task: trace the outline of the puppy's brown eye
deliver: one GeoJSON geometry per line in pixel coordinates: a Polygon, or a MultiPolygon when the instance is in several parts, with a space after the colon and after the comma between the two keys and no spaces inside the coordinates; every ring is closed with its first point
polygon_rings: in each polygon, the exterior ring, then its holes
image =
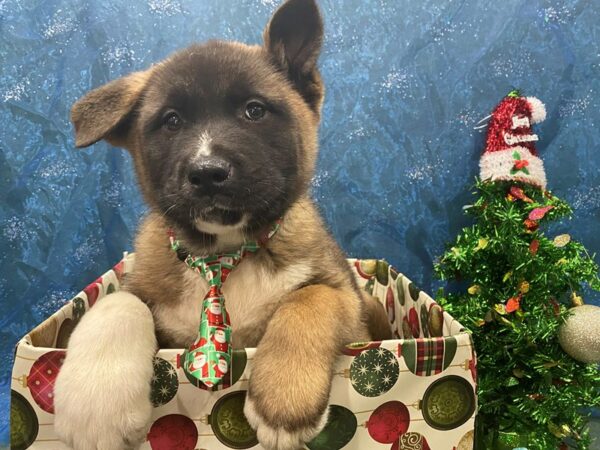
{"type": "Polygon", "coordinates": [[[164,127],[165,125],[167,129],[171,131],[176,131],[180,129],[183,123],[182,119],[180,117],[177,113],[173,112],[169,112],[164,118],[163,121],[164,127]]]}
{"type": "Polygon", "coordinates": [[[248,120],[256,121],[265,116],[266,110],[265,106],[261,103],[257,101],[250,101],[246,106],[245,115],[248,120]]]}

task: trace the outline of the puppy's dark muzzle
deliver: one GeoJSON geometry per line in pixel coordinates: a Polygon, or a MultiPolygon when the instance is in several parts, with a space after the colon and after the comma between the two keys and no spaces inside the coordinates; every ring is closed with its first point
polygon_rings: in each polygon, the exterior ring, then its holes
{"type": "Polygon", "coordinates": [[[199,191],[198,193],[208,195],[213,194],[226,187],[233,179],[233,174],[232,165],[227,161],[221,158],[215,157],[209,157],[194,161],[188,168],[187,174],[187,178],[189,182],[195,189],[199,191]]]}

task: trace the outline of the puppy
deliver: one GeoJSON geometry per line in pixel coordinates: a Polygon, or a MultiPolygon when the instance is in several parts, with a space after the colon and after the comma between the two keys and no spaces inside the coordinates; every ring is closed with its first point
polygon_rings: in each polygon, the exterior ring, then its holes
{"type": "Polygon", "coordinates": [[[169,245],[167,230],[172,229],[192,255],[215,254],[239,249],[246,240],[254,240],[280,218],[280,230],[256,253],[243,259],[223,286],[236,347],[256,347],[244,412],[264,449],[296,450],[315,437],[325,425],[333,365],[341,348],[349,342],[390,338],[390,329],[383,307],[360,292],[343,254],[326,229],[308,192],[317,156],[317,133],[324,90],[317,66],[323,35],[322,20],[314,0],[288,0],[276,11],[265,30],[262,46],[216,41],[191,46],[143,72],[134,73],[92,91],[73,105],[72,114],[78,148],[103,140],[130,150],[139,184],[151,211],[141,226],[135,244],[136,264],[122,291],[104,298],[85,315],[69,340],[67,356],[55,386],[55,428],[62,440],[78,450],[94,449],[107,450],[136,447],[144,440],[151,420],[150,386],[153,356],[158,347],[187,348],[197,335],[201,304],[208,287],[205,280],[180,261],[169,245]]]}

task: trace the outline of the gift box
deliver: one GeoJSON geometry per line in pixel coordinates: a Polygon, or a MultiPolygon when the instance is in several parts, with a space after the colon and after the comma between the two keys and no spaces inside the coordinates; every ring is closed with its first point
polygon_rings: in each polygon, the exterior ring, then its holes
{"type": "MultiPolygon", "coordinates": [[[[332,385],[328,423],[322,432],[306,446],[309,450],[404,450],[464,450],[473,448],[474,421],[476,409],[476,359],[471,338],[464,328],[412,282],[384,261],[350,259],[350,264],[361,287],[380,300],[385,307],[394,335],[393,340],[349,344],[339,357],[332,385]]],[[[152,422],[144,449],[174,450],[259,449],[256,436],[243,415],[243,406],[255,348],[233,350],[231,379],[214,391],[205,391],[192,384],[177,363],[184,349],[160,349],[155,357],[151,399],[155,407],[152,422]]],[[[63,360],[69,336],[83,315],[102,297],[118,290],[124,278],[135,264],[132,253],[86,288],[54,314],[21,339],[17,345],[11,387],[11,449],[60,449],[68,448],[59,442],[53,428],[53,386],[63,360]]]]}

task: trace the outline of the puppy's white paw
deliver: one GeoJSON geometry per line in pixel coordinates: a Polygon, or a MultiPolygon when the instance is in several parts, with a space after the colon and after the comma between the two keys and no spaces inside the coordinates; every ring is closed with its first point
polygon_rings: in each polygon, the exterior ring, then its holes
{"type": "Polygon", "coordinates": [[[144,441],[149,427],[153,407],[150,400],[151,379],[153,374],[153,359],[156,349],[156,341],[152,316],[149,310],[137,297],[125,292],[119,292],[102,299],[83,317],[70,338],[66,357],[57,378],[54,390],[55,418],[55,430],[60,439],[76,450],[118,450],[135,448],[144,441]]]}
{"type": "Polygon", "coordinates": [[[257,411],[254,401],[247,395],[245,402],[244,413],[251,427],[256,431],[258,440],[265,450],[297,450],[305,448],[305,444],[315,438],[326,425],[328,417],[328,407],[318,420],[316,426],[303,427],[293,430],[289,430],[283,427],[268,423],[257,411]]]}

